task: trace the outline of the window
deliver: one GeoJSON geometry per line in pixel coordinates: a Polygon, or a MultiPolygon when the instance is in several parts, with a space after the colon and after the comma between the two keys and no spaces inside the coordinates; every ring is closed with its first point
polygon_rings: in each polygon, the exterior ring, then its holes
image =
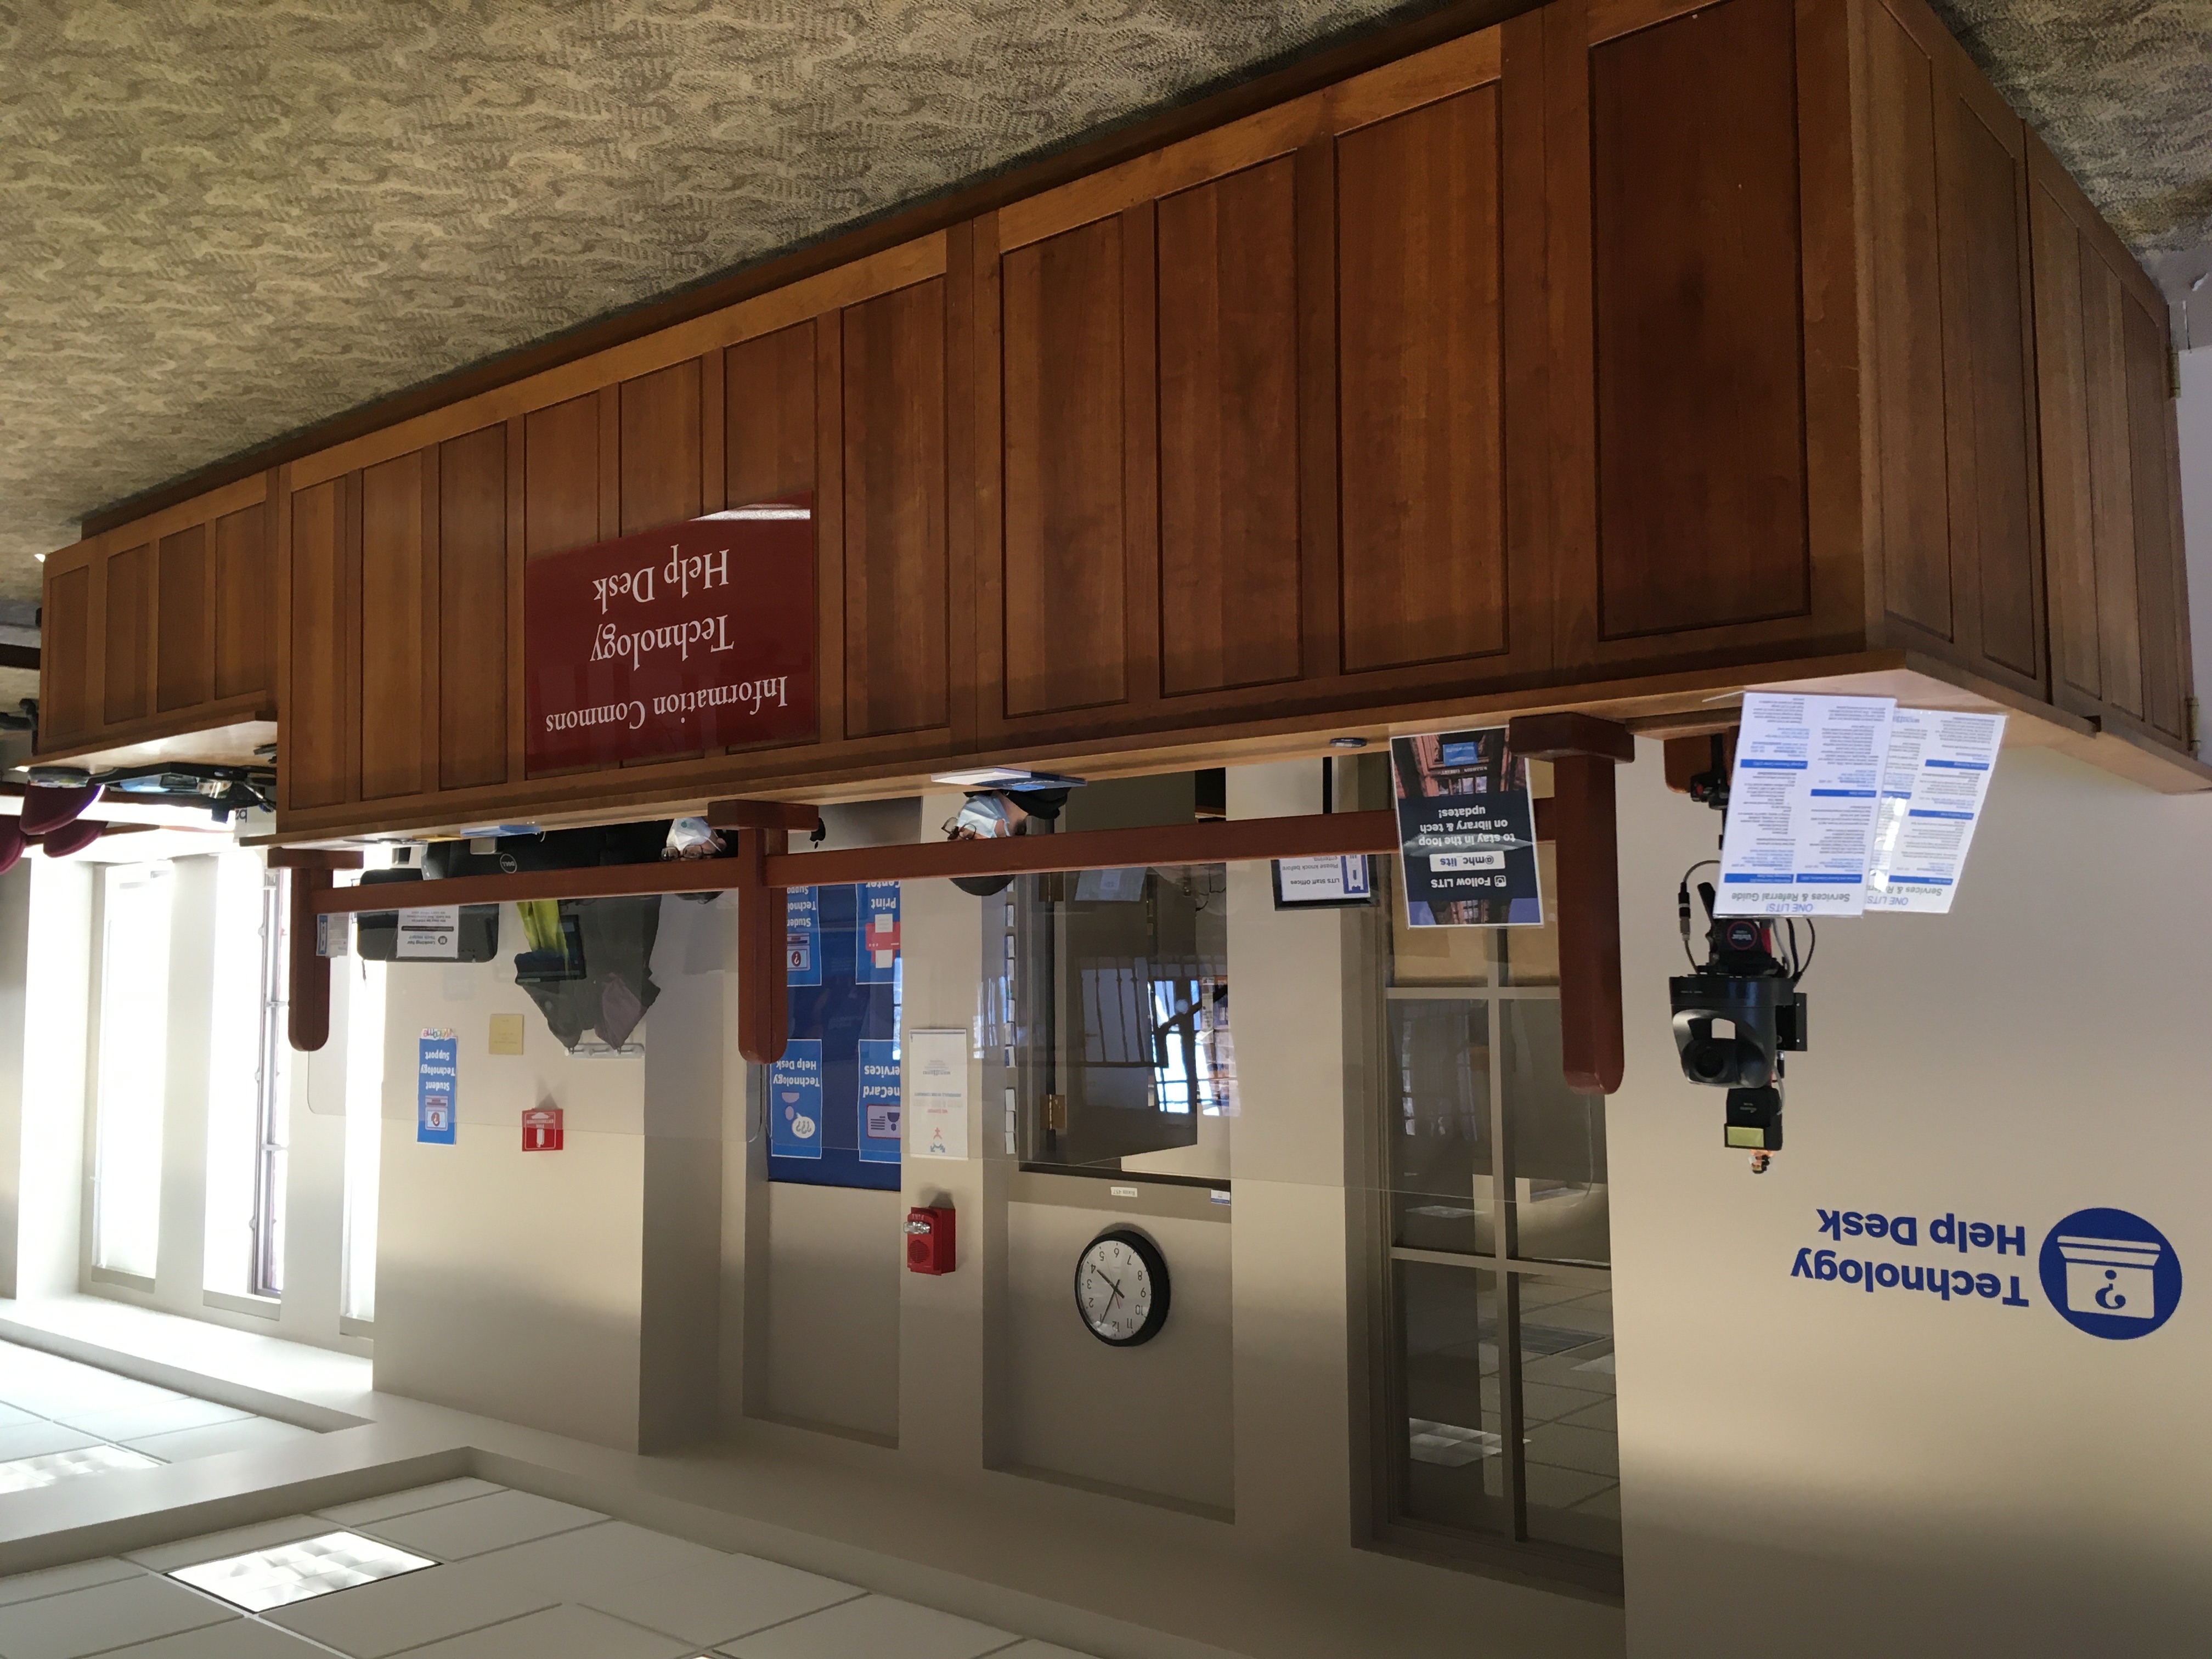
{"type": "Polygon", "coordinates": [[[1617,1587],[1620,1534],[1603,1098],[1571,1092],[1562,1080],[1554,929],[1411,929],[1394,878],[1389,975],[1382,993],[1376,1155],[1383,1182],[1377,1465],[1382,1533],[1415,1543],[1487,1540],[1554,1558],[1565,1575],[1617,1587]]]}
{"type": "Polygon", "coordinates": [[[347,989],[343,1312],[348,1321],[374,1322],[381,1145],[385,1007],[387,967],[384,963],[356,960],[343,976],[347,989]]]}
{"type": "Polygon", "coordinates": [[[1224,1186],[1230,1176],[1229,1135],[1237,1108],[1229,995],[1225,868],[1224,865],[1091,870],[1022,878],[982,903],[986,964],[986,1055],[1006,1103],[1008,1146],[1026,1168],[1091,1175],[1142,1174],[1152,1179],[1224,1186]]]}
{"type": "Polygon", "coordinates": [[[255,1092],[253,1176],[249,1287],[254,1296],[281,1297],[283,1286],[286,1163],[289,1117],[286,1021],[288,1010],[287,951],[288,872],[272,869],[263,886],[258,957],[259,1013],[255,1092]]]}
{"type": "Polygon", "coordinates": [[[172,870],[166,862],[110,866],[102,872],[94,1101],[94,1263],[99,1269],[151,1279],[155,1273],[160,1228],[163,1123],[166,1098],[172,870]]]}

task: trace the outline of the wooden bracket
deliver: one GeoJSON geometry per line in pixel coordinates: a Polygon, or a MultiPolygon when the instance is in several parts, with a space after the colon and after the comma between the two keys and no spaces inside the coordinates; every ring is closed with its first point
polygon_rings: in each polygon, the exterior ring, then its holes
{"type": "Polygon", "coordinates": [[[810,836],[819,822],[819,808],[810,804],[739,799],[712,803],[706,816],[709,826],[715,829],[773,830],[810,836]]]}
{"type": "Polygon", "coordinates": [[[787,889],[769,881],[768,860],[787,853],[787,831],[779,828],[746,828],[739,830],[737,859],[740,878],[736,888],[738,907],[738,1046],[743,1058],[755,1064],[770,1065],[782,1057],[788,1042],[787,889]]]}
{"type": "Polygon", "coordinates": [[[1575,712],[1516,718],[1508,726],[1508,745],[1516,755],[1552,762],[1555,787],[1547,826],[1555,843],[1559,930],[1563,1072],[1569,1088],[1583,1093],[1609,1094],[1620,1087],[1625,1066],[1620,958],[1618,848],[1614,766],[1634,760],[1634,738],[1626,727],[1575,712]]]}
{"type": "Polygon", "coordinates": [[[330,960],[318,953],[316,898],[332,889],[334,870],[362,868],[363,856],[358,852],[307,848],[272,849],[267,856],[270,866],[290,870],[288,1036],[291,1048],[299,1052],[316,1052],[325,1045],[329,1036],[331,995],[330,960]]]}

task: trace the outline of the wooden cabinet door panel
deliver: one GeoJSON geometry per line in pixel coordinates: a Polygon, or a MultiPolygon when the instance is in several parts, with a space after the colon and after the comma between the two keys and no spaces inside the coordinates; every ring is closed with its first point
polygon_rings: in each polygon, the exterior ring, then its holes
{"type": "Polygon", "coordinates": [[[2154,318],[2130,298],[2124,302],[2123,330],[2129,417],[2131,502],[2136,544],[2136,581],[2142,679],[2142,716],[2148,725],[2179,744],[2185,742],[2190,684],[2187,600],[2179,518],[2174,405],[2169,395],[2166,326],[2163,315],[2154,318]]]}
{"type": "Polygon", "coordinates": [[[357,491],[358,474],[350,474],[294,493],[291,503],[291,555],[290,681],[280,750],[288,805],[297,808],[336,805],[351,799],[346,714],[353,656],[352,572],[349,567],[345,498],[357,491]]]}
{"type": "Polygon", "coordinates": [[[1614,640],[1803,616],[1812,606],[1805,472],[1795,15],[1788,0],[1730,0],[1597,45],[1589,52],[1597,417],[1598,622],[1601,638],[1614,640]]]}
{"type": "Polygon", "coordinates": [[[2041,694],[2045,678],[2040,530],[2033,495],[2024,158],[2019,124],[1996,130],[1954,91],[1938,104],[1937,150],[1942,177],[1943,307],[1952,561],[1960,615],[1957,641],[1974,668],[2002,677],[2007,669],[2021,688],[2041,694]]]}
{"type": "Polygon", "coordinates": [[[1124,251],[1121,215],[1008,251],[1001,258],[999,285],[1002,309],[1004,714],[1012,718],[1122,702],[1127,695],[1127,525],[1124,514],[1124,251]]]}
{"type": "Polygon", "coordinates": [[[41,745],[51,750],[88,736],[93,724],[89,684],[94,650],[92,599],[93,570],[88,562],[57,573],[46,583],[46,611],[42,629],[42,665],[41,745]]]}
{"type": "Polygon", "coordinates": [[[943,726],[948,719],[945,283],[940,276],[848,307],[842,314],[845,729],[847,738],[871,737],[943,726]]]}
{"type": "Polygon", "coordinates": [[[600,539],[600,447],[599,395],[590,393],[530,412],[524,419],[525,548],[529,558],[592,544],[600,539]]]}
{"type": "Polygon", "coordinates": [[[627,535],[698,516],[702,511],[701,364],[696,358],[623,382],[619,387],[621,497],[619,533],[627,535]]]}
{"type": "Polygon", "coordinates": [[[414,453],[367,468],[361,476],[360,618],[362,678],[359,701],[360,799],[376,799],[416,793],[429,786],[434,771],[425,764],[426,598],[436,581],[434,549],[427,545],[423,453],[414,453]]]}
{"type": "Polygon", "coordinates": [[[1932,652],[2033,695],[2043,695],[2046,674],[2041,520],[2034,485],[2026,131],[1919,0],[1882,0],[1867,6],[1866,251],[1871,301],[1866,395],[1873,413],[1869,462],[1876,490],[1875,562],[1882,640],[1932,652]]]}
{"type": "Polygon", "coordinates": [[[1504,451],[1500,93],[1493,82],[1341,136],[1337,146],[1340,459],[1344,669],[1356,672],[1500,653],[1509,647],[1504,451]]]}
{"type": "Polygon", "coordinates": [[[256,506],[217,519],[213,527],[214,637],[214,696],[223,699],[270,689],[271,630],[274,612],[269,542],[270,508],[256,506]]]}
{"type": "Polygon", "coordinates": [[[1294,679],[1302,670],[1297,222],[1294,158],[1283,155],[1164,198],[1156,209],[1161,689],[1173,696],[1294,679]]]}
{"type": "Polygon", "coordinates": [[[438,446],[438,781],[440,788],[461,788],[507,781],[508,739],[507,526],[507,430],[493,424],[438,446]]]}
{"type": "Polygon", "coordinates": [[[153,712],[151,696],[155,665],[153,659],[153,544],[129,548],[108,556],[104,565],[105,596],[102,621],[105,647],[101,719],[104,725],[115,726],[141,719],[153,712]]]}
{"type": "Polygon", "coordinates": [[[2039,452],[2047,589],[2051,599],[2053,696],[2061,707],[2089,714],[2102,702],[2105,686],[2101,659],[2083,301],[2084,251],[2074,224],[2040,182],[2031,193],[2036,332],[2039,452]]]}
{"type": "Polygon", "coordinates": [[[156,544],[155,661],[159,665],[155,710],[162,714],[209,701],[211,696],[212,623],[208,526],[195,524],[161,538],[156,544]]]}
{"type": "Polygon", "coordinates": [[[2098,658],[2104,701],[2132,717],[2143,713],[2134,489],[2124,317],[2130,303],[2119,280],[2094,250],[2083,244],[2081,248],[2081,303],[2093,567],[2097,593],[2098,658]]]}
{"type": "Polygon", "coordinates": [[[816,321],[810,320],[731,346],[725,353],[726,495],[732,506],[817,487],[816,321]]]}

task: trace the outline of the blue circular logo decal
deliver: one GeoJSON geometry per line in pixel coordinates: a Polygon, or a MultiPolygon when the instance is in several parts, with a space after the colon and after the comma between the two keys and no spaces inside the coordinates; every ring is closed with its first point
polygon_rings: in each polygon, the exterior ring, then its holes
{"type": "Polygon", "coordinates": [[[2075,1328],[2105,1340],[2129,1340],[2154,1332],[2172,1315],[2181,1297],[2182,1274],[2176,1251],[2156,1227],[2131,1212],[2108,1207],[2075,1212],[2053,1227],[2042,1245],[2039,1267],[2041,1285],[2052,1306],[2075,1328]]]}

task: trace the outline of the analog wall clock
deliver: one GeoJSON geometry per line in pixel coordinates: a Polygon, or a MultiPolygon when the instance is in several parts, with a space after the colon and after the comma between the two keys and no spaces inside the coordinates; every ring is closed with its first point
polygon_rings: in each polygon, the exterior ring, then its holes
{"type": "Polygon", "coordinates": [[[1086,1327],[1099,1340],[1115,1346],[1134,1346],[1152,1340],[1164,1325],[1170,1305],[1170,1278],[1164,1255],[1149,1238],[1132,1229],[1116,1227],[1100,1234],[1079,1255],[1074,1278],[1075,1302],[1086,1327]]]}

